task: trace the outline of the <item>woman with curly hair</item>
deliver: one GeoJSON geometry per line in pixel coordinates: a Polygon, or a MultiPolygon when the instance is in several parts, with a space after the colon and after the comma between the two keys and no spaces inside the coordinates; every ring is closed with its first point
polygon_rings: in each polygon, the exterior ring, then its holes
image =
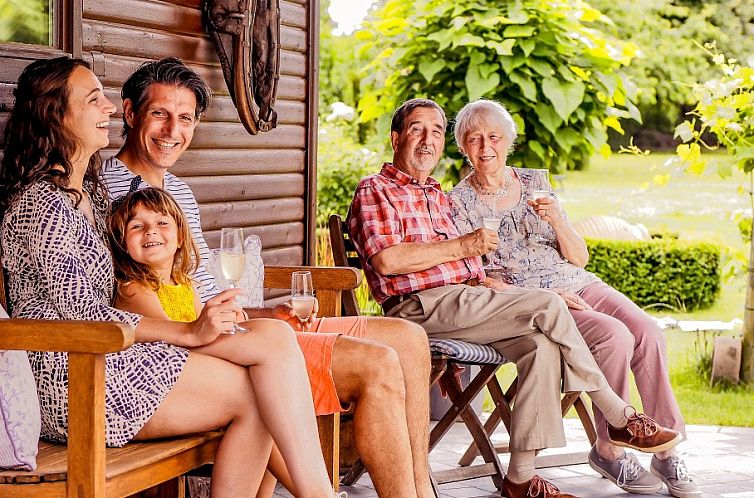
{"type": "MultiPolygon", "coordinates": [[[[116,108],[105,95],[101,84],[85,62],[64,57],[31,63],[22,73],[15,92],[16,102],[5,131],[6,147],[0,172],[0,234],[4,251],[2,262],[9,276],[9,293],[12,315],[16,318],[106,320],[123,322],[135,327],[136,343],[122,352],[106,355],[106,443],[118,447],[131,440],[160,438],[222,428],[226,430],[217,452],[211,489],[214,496],[253,496],[262,479],[274,440],[302,497],[333,497],[319,447],[312,400],[305,365],[292,329],[282,321],[254,320],[244,323],[250,334],[226,336],[240,310],[232,301],[239,291],[227,291],[208,301],[196,320],[186,323],[150,318],[112,307],[114,283],[113,266],[106,233],[107,194],[98,182],[100,163],[98,151],[109,144],[108,127],[116,108]],[[250,367],[241,366],[213,355],[215,349],[243,348],[251,336],[263,343],[250,367]]],[[[41,404],[43,437],[63,441],[67,433],[67,356],[63,353],[29,353],[41,404]]]]}

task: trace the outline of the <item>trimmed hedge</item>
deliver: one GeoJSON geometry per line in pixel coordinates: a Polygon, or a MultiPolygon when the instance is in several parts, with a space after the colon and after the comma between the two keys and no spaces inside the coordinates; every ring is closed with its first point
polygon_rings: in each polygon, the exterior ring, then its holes
{"type": "Polygon", "coordinates": [[[712,243],[680,241],[669,238],[662,238],[648,241],[624,241],[587,239],[590,259],[586,269],[598,275],[603,281],[619,290],[641,307],[660,304],[687,311],[707,308],[713,305],[720,292],[722,272],[719,246],[712,243]]]}

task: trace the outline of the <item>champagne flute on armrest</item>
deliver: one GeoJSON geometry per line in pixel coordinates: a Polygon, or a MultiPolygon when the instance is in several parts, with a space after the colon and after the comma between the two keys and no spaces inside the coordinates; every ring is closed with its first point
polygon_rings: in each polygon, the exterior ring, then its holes
{"type": "MultiPolygon", "coordinates": [[[[240,280],[243,274],[245,266],[245,255],[243,241],[243,230],[240,228],[222,228],[221,237],[220,266],[223,274],[230,284],[230,288],[235,288],[240,280]]],[[[248,331],[234,322],[233,329],[227,333],[234,334],[248,331]]]]}
{"type": "Polygon", "coordinates": [[[307,271],[298,271],[292,273],[291,292],[291,296],[292,300],[291,304],[297,316],[302,323],[307,321],[311,315],[314,309],[315,301],[311,272],[307,271]]]}

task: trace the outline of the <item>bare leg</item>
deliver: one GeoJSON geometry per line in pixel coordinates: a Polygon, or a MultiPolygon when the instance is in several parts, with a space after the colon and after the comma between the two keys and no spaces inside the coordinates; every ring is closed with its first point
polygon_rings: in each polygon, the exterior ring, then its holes
{"type": "Polygon", "coordinates": [[[180,377],[155,413],[137,435],[136,439],[149,439],[167,437],[228,427],[218,447],[212,479],[212,495],[220,497],[227,496],[253,496],[259,487],[270,452],[272,440],[260,416],[255,395],[246,369],[222,360],[195,353],[191,353],[180,377]]]}
{"type": "Polygon", "coordinates": [[[256,498],[270,498],[273,496],[277,481],[273,474],[267,469],[264,474],[262,482],[256,495],[256,498]]]}
{"type": "Polygon", "coordinates": [[[278,480],[292,495],[297,496],[297,493],[294,487],[282,456],[276,446],[273,444],[267,471],[259,491],[256,498],[270,498],[274,491],[275,486],[278,480]]]}
{"type": "Polygon", "coordinates": [[[339,399],[344,402],[355,402],[353,422],[356,447],[371,477],[378,495],[382,498],[412,498],[417,496],[414,483],[411,449],[406,422],[405,403],[405,389],[399,360],[394,350],[369,340],[339,336],[335,343],[332,359],[332,372],[339,399]]]}
{"type": "Polygon", "coordinates": [[[422,498],[434,497],[430,479],[428,457],[429,427],[429,378],[431,362],[427,336],[422,327],[402,319],[388,318],[369,318],[367,324],[366,338],[374,340],[391,348],[397,353],[403,374],[405,386],[406,416],[412,455],[417,497],[422,498]]]}
{"type": "Polygon", "coordinates": [[[303,355],[299,347],[292,329],[282,321],[263,319],[246,321],[243,325],[250,332],[236,335],[223,335],[210,344],[196,349],[196,351],[247,366],[258,405],[260,415],[283,456],[300,498],[315,497],[332,497],[332,489],[322,456],[318,435],[312,397],[303,355]]]}

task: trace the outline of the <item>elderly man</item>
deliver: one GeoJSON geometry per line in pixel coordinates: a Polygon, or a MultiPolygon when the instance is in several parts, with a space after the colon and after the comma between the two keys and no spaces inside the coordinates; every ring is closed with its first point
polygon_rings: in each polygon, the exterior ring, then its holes
{"type": "Polygon", "coordinates": [[[565,391],[585,391],[606,416],[611,440],[620,445],[651,452],[674,446],[681,438],[680,433],[663,428],[625,404],[609,387],[577,329],[562,299],[551,291],[511,287],[485,276],[479,256],[494,250],[498,242],[496,232],[482,228],[461,237],[450,216],[449,199],[429,175],[437,164],[444,147],[446,118],[439,105],[428,99],[414,99],[406,102],[394,112],[391,128],[393,162],[384,164],[380,173],[363,179],[357,188],[348,216],[349,231],[361,258],[372,293],[388,316],[404,318],[421,325],[433,337],[458,339],[491,345],[516,364],[519,376],[518,392],[512,416],[510,465],[503,483],[503,496],[510,498],[527,497],[571,497],[534,474],[534,454],[537,449],[565,445],[559,404],[561,379],[565,391]]]}
{"type": "MultiPolygon", "coordinates": [[[[428,400],[429,354],[426,336],[421,328],[406,321],[384,318],[345,317],[318,319],[313,328],[317,333],[297,333],[306,361],[318,414],[340,411],[342,404],[354,403],[354,435],[357,448],[380,496],[426,498],[433,496],[427,459],[428,437],[428,400]]],[[[137,188],[152,186],[164,188],[174,196],[188,217],[190,228],[200,251],[202,263],[194,278],[202,285],[202,301],[219,292],[205,266],[209,250],[202,234],[197,202],[188,186],[168,171],[190,144],[196,127],[211,98],[209,87],[196,73],[176,58],[143,64],[125,83],[122,92],[125,143],[120,151],[103,166],[103,177],[113,200],[137,188]]],[[[278,318],[297,324],[288,305],[269,309],[247,310],[252,317],[278,318]]],[[[289,487],[287,473],[281,460],[274,455],[270,469],[289,487]]]]}

